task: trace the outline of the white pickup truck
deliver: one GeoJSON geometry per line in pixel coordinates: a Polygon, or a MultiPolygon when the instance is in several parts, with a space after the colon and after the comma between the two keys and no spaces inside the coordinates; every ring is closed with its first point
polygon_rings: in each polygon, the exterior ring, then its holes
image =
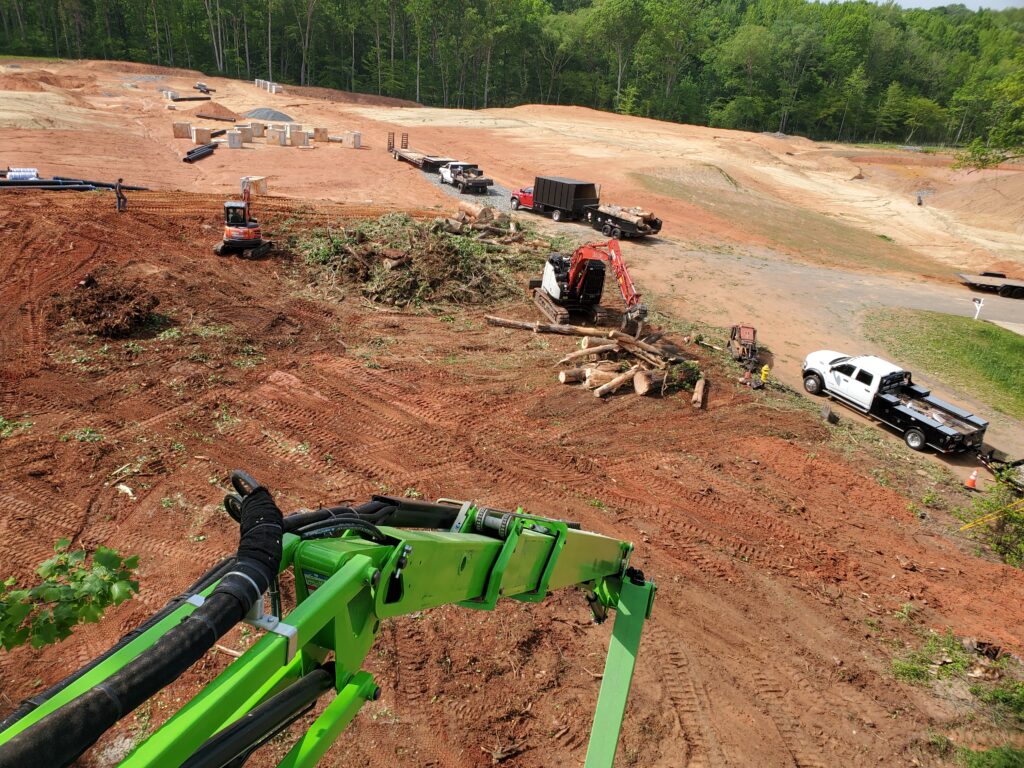
{"type": "Polygon", "coordinates": [[[959,408],[931,396],[929,391],[912,383],[911,373],[883,359],[871,355],[849,356],[832,350],[821,350],[807,355],[802,366],[804,389],[812,395],[828,395],[898,431],[910,448],[920,451],[929,446],[944,453],[981,449],[987,422],[959,408]]]}
{"type": "Polygon", "coordinates": [[[442,182],[456,187],[462,192],[487,193],[488,187],[493,186],[493,181],[483,175],[483,171],[475,164],[463,162],[450,162],[440,167],[439,174],[442,182]]]}

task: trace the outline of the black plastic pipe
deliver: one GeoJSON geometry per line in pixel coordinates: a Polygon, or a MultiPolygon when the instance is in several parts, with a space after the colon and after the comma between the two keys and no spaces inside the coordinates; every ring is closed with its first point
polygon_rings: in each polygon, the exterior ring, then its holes
{"type": "Polygon", "coordinates": [[[0,189],[29,189],[41,191],[95,191],[97,188],[91,185],[79,184],[69,184],[27,185],[7,184],[5,185],[0,185],[0,189]]]}
{"type": "MultiPolygon", "coordinates": [[[[100,188],[114,189],[117,184],[109,182],[102,182],[80,179],[74,179],[67,177],[55,176],[54,179],[63,182],[83,184],[91,185],[100,188]]],[[[120,188],[124,191],[149,191],[149,188],[122,184],[120,188]]]]}

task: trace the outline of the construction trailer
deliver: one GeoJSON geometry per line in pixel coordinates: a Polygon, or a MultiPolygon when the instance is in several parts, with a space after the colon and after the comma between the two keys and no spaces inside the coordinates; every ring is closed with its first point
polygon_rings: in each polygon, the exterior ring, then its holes
{"type": "Polygon", "coordinates": [[[1019,280],[1007,277],[1005,273],[997,272],[983,272],[979,274],[970,274],[958,273],[957,275],[964,284],[974,290],[993,292],[1004,298],[1013,298],[1020,299],[1024,298],[1024,280],[1019,280]]]}

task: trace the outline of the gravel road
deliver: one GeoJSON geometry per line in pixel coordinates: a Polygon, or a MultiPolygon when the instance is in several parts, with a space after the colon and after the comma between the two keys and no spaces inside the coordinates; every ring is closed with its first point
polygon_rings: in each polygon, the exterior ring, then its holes
{"type": "Polygon", "coordinates": [[[460,193],[457,188],[441,182],[440,174],[435,173],[424,173],[425,178],[437,186],[447,194],[458,199],[479,204],[489,205],[499,211],[511,212],[510,203],[510,190],[496,184],[488,189],[487,194],[460,193]]]}

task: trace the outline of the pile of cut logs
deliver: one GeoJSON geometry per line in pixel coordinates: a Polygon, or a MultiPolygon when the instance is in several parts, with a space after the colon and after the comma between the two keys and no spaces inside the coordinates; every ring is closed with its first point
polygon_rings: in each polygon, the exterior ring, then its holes
{"type": "Polygon", "coordinates": [[[454,234],[476,234],[505,237],[518,235],[518,239],[522,239],[522,233],[516,223],[508,214],[496,211],[493,207],[487,206],[474,210],[476,206],[461,206],[459,211],[451,217],[435,219],[435,228],[454,234]]]}
{"type": "MultiPolygon", "coordinates": [[[[490,325],[542,333],[581,337],[581,348],[566,355],[557,362],[555,366],[571,366],[558,373],[559,381],[565,384],[579,383],[592,390],[598,398],[614,393],[630,383],[637,394],[647,396],[664,394],[680,366],[686,369],[693,359],[674,344],[662,339],[663,333],[657,332],[637,338],[617,330],[592,327],[524,322],[486,315],[486,320],[490,325]]],[[[706,403],[707,381],[701,374],[695,383],[692,403],[695,408],[704,408],[706,403]]]]}

